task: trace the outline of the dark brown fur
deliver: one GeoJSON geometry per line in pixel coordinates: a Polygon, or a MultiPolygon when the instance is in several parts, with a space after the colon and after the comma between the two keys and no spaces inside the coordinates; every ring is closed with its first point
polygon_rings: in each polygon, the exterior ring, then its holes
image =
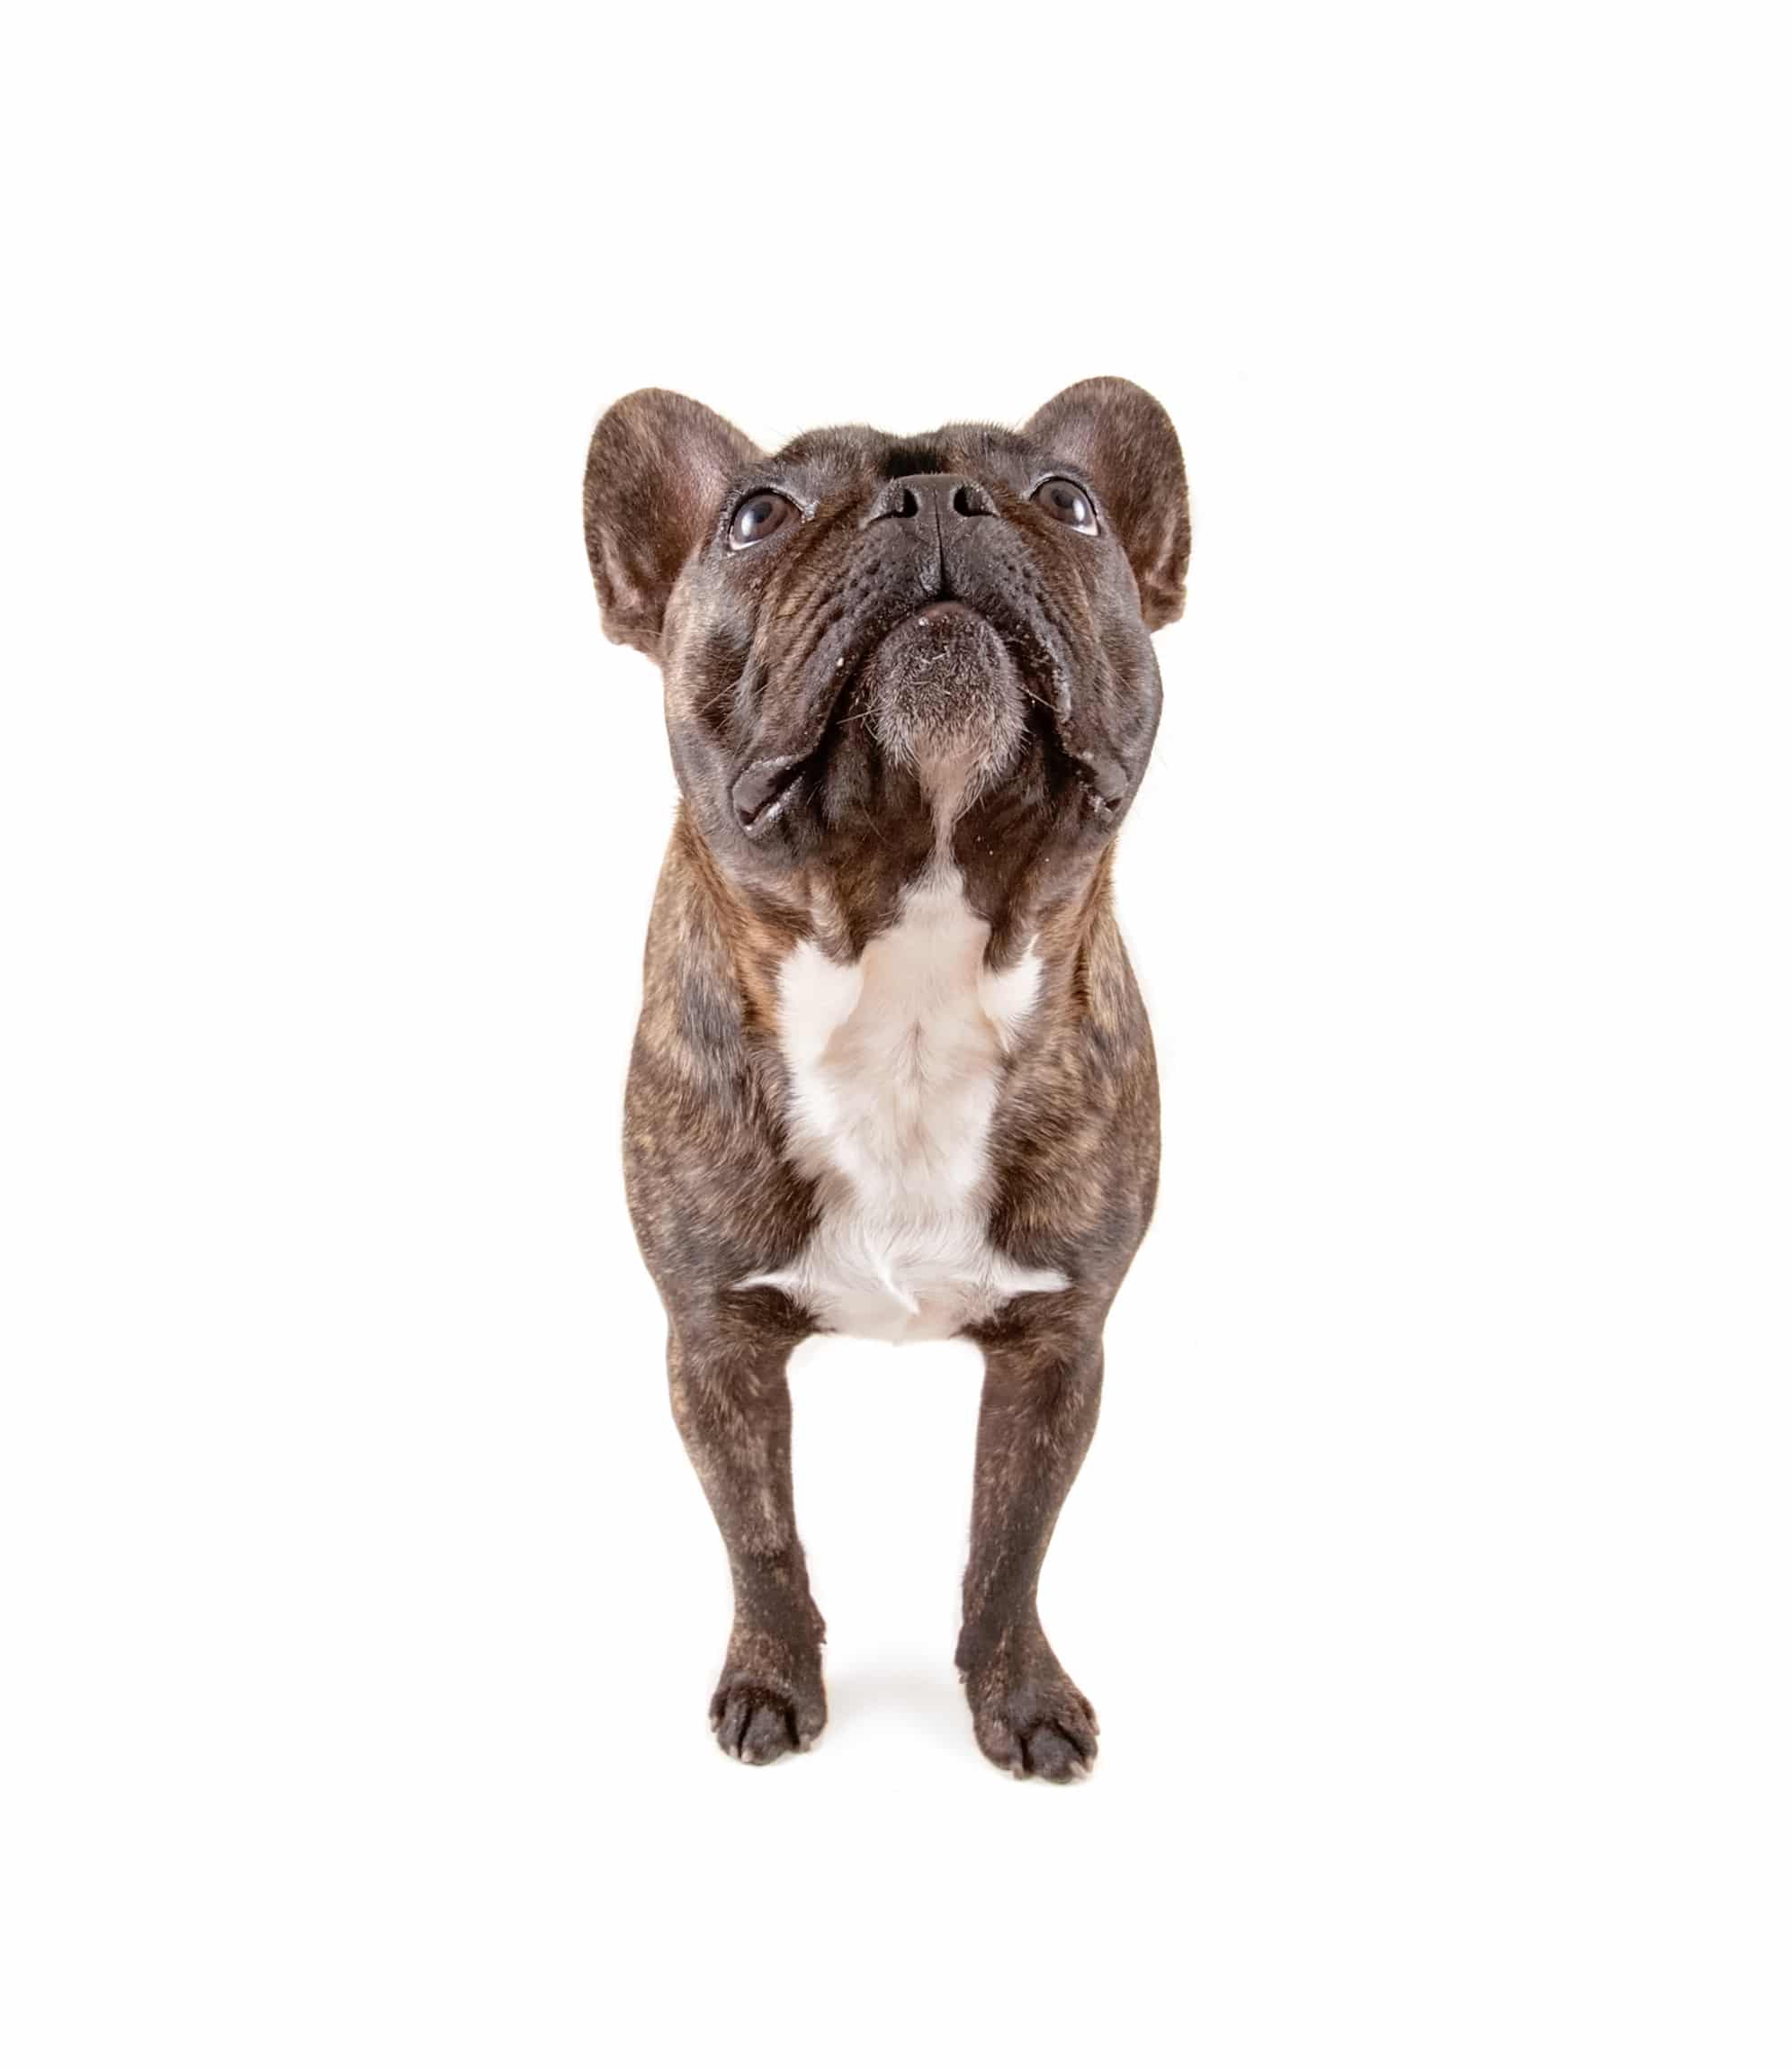
{"type": "Polygon", "coordinates": [[[734,1578],[736,1619],[711,1719],[725,1749],[752,1762],[810,1743],[825,1721],[821,1634],[793,1518],[785,1361],[816,1323],[787,1294],[739,1282],[798,1255],[817,1216],[811,1187],[785,1158],[785,1070],[776,1027],[776,972],[802,937],[847,963],[888,923],[935,844],[919,779],[883,747],[862,702],[867,657],[930,597],[959,596],[996,630],[1025,689],[1031,717],[1017,762],[956,821],[952,851],[998,967],[1035,941],[1044,972],[1025,1037],[1008,1064],[991,1133],[991,1240],[1018,1264],[1063,1272],[1066,1291],[1021,1295],[968,1331],[986,1357],[959,1663],[982,1750],[1010,1769],[1063,1779],[1094,1759],[1096,1720],[1039,1629],[1035,1584],[1057,1514],[1091,1438],[1100,1393],[1102,1322],[1151,1214],[1158,1160],[1157,1089],[1149,1027],[1111,909],[1111,843],[1148,760],[1160,695],[1148,633],[1179,612],[1189,535],[1180,453],[1162,409],[1124,381],[1095,381],[1064,391],[1018,434],[967,425],[903,441],[861,428],[810,434],[770,457],[699,405],[652,390],[623,399],[598,425],[587,472],[586,531],[606,629],[661,662],[682,803],[654,906],[628,1097],[624,1161],[634,1225],[669,1316],[673,1411],[721,1529],[734,1578]],[[784,537],[733,553],[727,529],[744,496],[769,488],[801,510],[784,537]],[[1058,473],[1086,486],[1100,515],[1099,537],[1071,533],[1031,499],[1034,483],[1058,473]],[[963,488],[963,533],[913,516],[927,497],[963,488]]]}

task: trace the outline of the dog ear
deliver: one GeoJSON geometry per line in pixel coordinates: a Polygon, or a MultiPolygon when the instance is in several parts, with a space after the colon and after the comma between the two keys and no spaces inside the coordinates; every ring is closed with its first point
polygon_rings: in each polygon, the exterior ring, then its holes
{"type": "Polygon", "coordinates": [[[1176,620],[1182,611],[1191,539],[1187,488],[1179,442],[1166,410],[1146,391],[1120,378],[1097,378],[1076,383],[1052,399],[1023,428],[1029,441],[1086,470],[1133,569],[1147,627],[1153,631],[1176,620]]]}
{"type": "Polygon", "coordinates": [[[645,388],[623,398],[605,413],[591,439],[584,485],[584,517],[587,551],[607,636],[658,658],[666,605],[679,573],[714,521],[717,503],[731,478],[759,452],[743,434],[703,406],[672,391],[645,388]]]}

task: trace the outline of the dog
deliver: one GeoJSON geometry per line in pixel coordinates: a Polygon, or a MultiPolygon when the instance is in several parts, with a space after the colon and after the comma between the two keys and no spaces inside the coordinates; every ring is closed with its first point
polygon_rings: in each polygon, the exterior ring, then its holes
{"type": "Polygon", "coordinates": [[[812,431],[767,454],[708,408],[664,390],[627,395],[596,426],[584,481],[585,538],[606,633],[659,663],[680,802],[654,901],[626,1099],[624,1171],[633,1226],[668,1315],[671,1407],[724,1539],[733,1581],[734,1623],[709,1720],[724,1751],[754,1765],[811,1745],[824,1725],[823,1633],[793,1516],[786,1359],[818,1330],[903,1341],[964,1336],[985,1358],[957,1662],[981,1751],[1009,1772],[1062,1781],[1087,1773],[1097,1751],[1097,1718],[1041,1629],[1035,1588],[1057,1515],[1092,1438],[1102,1378],[1104,1320],[1152,1214],[1159,1160],[1158,1088],[1149,1022],[1112,910],[1111,856],[1151,752],[1162,696],[1151,634],[1180,614],[1191,539],[1178,438],[1161,406],[1129,381],[1098,378],[1066,389],[1017,431],[969,422],[905,438],[856,426],[812,431]]]}

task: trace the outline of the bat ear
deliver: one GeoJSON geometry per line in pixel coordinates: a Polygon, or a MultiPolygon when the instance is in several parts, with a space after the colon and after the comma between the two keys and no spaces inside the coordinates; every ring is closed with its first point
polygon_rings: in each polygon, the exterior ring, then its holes
{"type": "Polygon", "coordinates": [[[1133,567],[1146,624],[1152,632],[1180,616],[1191,539],[1187,488],[1179,442],[1168,414],[1152,397],[1131,382],[1116,378],[1097,378],[1076,383],[1052,399],[1023,428],[1026,436],[1050,454],[1073,463],[1088,475],[1133,567]]]}
{"type": "Polygon", "coordinates": [[[646,389],[627,395],[605,413],[591,439],[584,485],[584,522],[589,559],[607,637],[636,647],[658,660],[667,602],[685,562],[706,536],[730,481],[759,451],[727,421],[694,400],[668,390],[646,389]]]}

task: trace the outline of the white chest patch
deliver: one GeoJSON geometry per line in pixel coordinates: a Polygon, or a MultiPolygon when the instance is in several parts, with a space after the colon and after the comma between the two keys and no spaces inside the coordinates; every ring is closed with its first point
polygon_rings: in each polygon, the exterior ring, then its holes
{"type": "Polygon", "coordinates": [[[1019,1267],[990,1243],[988,1138],[1004,1056],[1033,1007],[1042,966],[1030,950],[1013,969],[998,974],[984,967],[989,927],[970,910],[956,868],[937,864],[907,893],[898,923],[869,944],[856,965],[833,963],[811,941],[797,945],[779,971],[780,1037],[790,1077],[790,1147],[793,1162],[816,1185],[821,1216],[795,1263],[744,1282],[780,1286],[809,1309],[824,1329],[897,1341],[945,1337],[990,1315],[1014,1294],[1062,1289],[1063,1275],[1019,1267]]]}

